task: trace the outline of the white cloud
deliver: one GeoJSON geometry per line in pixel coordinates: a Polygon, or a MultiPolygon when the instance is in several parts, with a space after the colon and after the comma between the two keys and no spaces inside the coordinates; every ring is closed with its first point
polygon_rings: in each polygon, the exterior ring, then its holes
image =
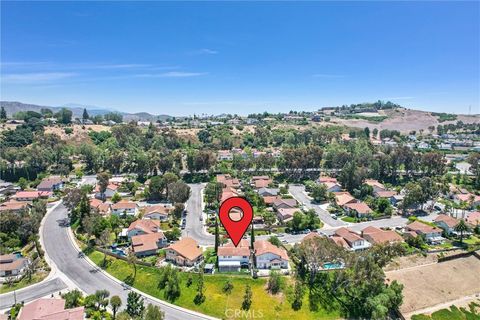
{"type": "Polygon", "coordinates": [[[6,74],[2,75],[1,80],[6,82],[17,83],[29,83],[42,82],[46,82],[64,79],[73,77],[77,75],[76,73],[64,72],[47,72],[45,73],[14,73],[6,74]]]}
{"type": "Polygon", "coordinates": [[[201,48],[203,49],[196,50],[191,52],[190,54],[197,55],[214,55],[220,53],[216,50],[207,48],[201,48]]]}

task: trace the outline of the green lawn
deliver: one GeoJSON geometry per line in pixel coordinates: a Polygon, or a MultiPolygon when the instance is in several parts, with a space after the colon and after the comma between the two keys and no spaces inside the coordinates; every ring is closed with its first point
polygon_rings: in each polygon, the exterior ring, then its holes
{"type": "MultiPolygon", "coordinates": [[[[298,311],[294,311],[291,307],[292,285],[287,285],[283,293],[274,296],[267,293],[265,289],[267,279],[253,279],[248,276],[239,276],[217,274],[213,275],[205,275],[206,300],[203,304],[197,305],[193,302],[196,291],[196,276],[193,277],[194,281],[190,287],[186,286],[187,273],[180,272],[181,296],[172,303],[180,306],[216,317],[227,319],[225,309],[241,309],[246,284],[251,284],[253,296],[249,319],[253,316],[253,311],[258,316],[262,314],[262,319],[339,319],[339,313],[322,310],[311,312],[308,307],[308,298],[306,294],[302,308],[298,311]],[[222,292],[222,287],[229,278],[234,286],[232,293],[228,295],[222,292]]],[[[138,289],[160,299],[164,299],[164,292],[157,287],[159,270],[151,267],[137,266],[137,274],[133,286],[138,289]]],[[[106,271],[123,282],[133,276],[133,268],[122,260],[109,257],[106,271]]],[[[103,260],[103,254],[95,250],[88,256],[99,266],[103,260]]]]}
{"type": "Polygon", "coordinates": [[[35,274],[34,274],[31,279],[30,281],[25,277],[21,280],[20,281],[15,283],[11,286],[9,286],[5,284],[0,285],[0,294],[6,293],[11,291],[16,290],[32,285],[41,281],[48,275],[48,272],[39,272],[35,274]]]}
{"type": "Polygon", "coordinates": [[[354,217],[346,216],[341,218],[342,221],[354,223],[355,222],[355,218],[354,217]]]}
{"type": "Polygon", "coordinates": [[[426,315],[422,314],[418,315],[413,315],[411,319],[414,320],[471,320],[480,319],[480,305],[476,303],[472,302],[468,308],[458,308],[452,305],[449,309],[442,309],[435,312],[430,315],[426,315]]]}
{"type": "Polygon", "coordinates": [[[480,244],[480,238],[476,236],[473,235],[468,238],[469,239],[464,239],[463,241],[464,243],[469,245],[480,244]]]}

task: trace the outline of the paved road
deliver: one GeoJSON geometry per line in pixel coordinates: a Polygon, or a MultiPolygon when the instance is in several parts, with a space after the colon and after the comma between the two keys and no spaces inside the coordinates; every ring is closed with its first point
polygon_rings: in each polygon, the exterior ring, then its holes
{"type": "Polygon", "coordinates": [[[67,285],[63,281],[58,278],[54,278],[54,279],[39,283],[28,288],[14,292],[7,293],[0,296],[0,310],[9,309],[15,302],[19,303],[24,302],[26,303],[31,301],[42,297],[47,296],[53,293],[57,293],[62,290],[67,288],[67,285]]]}
{"type": "MultiPolygon", "coordinates": [[[[59,271],[74,282],[80,289],[88,294],[92,294],[99,289],[105,289],[109,291],[111,295],[120,295],[125,306],[127,300],[128,290],[125,290],[122,286],[105,275],[79,255],[77,250],[73,245],[69,237],[67,228],[59,226],[59,221],[67,217],[67,210],[62,203],[57,208],[52,211],[45,221],[45,226],[43,232],[45,246],[45,250],[56,265],[59,271]]],[[[190,312],[177,309],[162,303],[145,298],[146,303],[151,303],[160,306],[165,313],[167,319],[177,320],[190,319],[205,319],[204,317],[191,314],[190,312]]]]}
{"type": "Polygon", "coordinates": [[[298,201],[310,209],[314,209],[320,218],[327,226],[336,227],[347,226],[348,224],[341,220],[337,220],[333,219],[327,211],[323,209],[318,205],[311,203],[310,199],[306,196],[305,191],[305,187],[302,185],[290,185],[289,191],[294,197],[298,201]]]}
{"type": "Polygon", "coordinates": [[[187,211],[186,222],[186,228],[182,232],[182,236],[187,236],[191,237],[197,241],[199,245],[206,246],[214,246],[214,236],[206,233],[203,223],[205,222],[205,216],[202,209],[202,190],[206,187],[202,184],[189,184],[191,191],[191,195],[187,202],[186,207],[187,211]],[[201,216],[203,216],[202,221],[200,219],[201,216]]]}

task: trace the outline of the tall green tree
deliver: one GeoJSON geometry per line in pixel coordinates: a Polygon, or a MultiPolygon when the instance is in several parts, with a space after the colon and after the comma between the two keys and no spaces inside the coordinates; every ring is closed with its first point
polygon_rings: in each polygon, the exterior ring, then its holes
{"type": "Polygon", "coordinates": [[[0,110],[0,120],[6,120],[7,118],[7,114],[5,108],[2,106],[0,110]]]}
{"type": "Polygon", "coordinates": [[[82,119],[85,120],[89,119],[89,115],[85,107],[83,110],[83,112],[82,119]]]}
{"type": "Polygon", "coordinates": [[[126,310],[129,315],[134,319],[139,318],[143,315],[145,307],[144,304],[144,299],[142,298],[140,294],[139,294],[134,291],[130,291],[127,298],[127,303],[126,310]]]}
{"type": "Polygon", "coordinates": [[[157,306],[150,304],[148,304],[143,317],[143,320],[163,320],[165,319],[165,315],[163,311],[157,306]]]}
{"type": "Polygon", "coordinates": [[[454,227],[454,229],[455,231],[460,233],[460,243],[463,243],[464,233],[469,231],[470,229],[468,225],[466,224],[464,219],[460,219],[460,220],[454,227]]]}
{"type": "Polygon", "coordinates": [[[113,319],[116,319],[116,314],[120,307],[121,307],[122,303],[121,298],[117,295],[115,295],[110,298],[110,304],[113,314],[113,319]]]}

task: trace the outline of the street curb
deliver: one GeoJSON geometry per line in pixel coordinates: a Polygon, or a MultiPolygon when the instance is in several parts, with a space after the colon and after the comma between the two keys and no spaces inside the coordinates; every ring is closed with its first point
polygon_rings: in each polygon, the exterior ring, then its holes
{"type": "MultiPolygon", "coordinates": [[[[135,288],[131,287],[130,291],[134,291],[147,298],[158,303],[158,304],[167,306],[173,309],[198,317],[209,320],[219,320],[219,318],[216,318],[206,315],[187,309],[180,307],[159,299],[139,290],[135,288]]],[[[85,255],[84,258],[88,263],[98,270],[105,276],[120,285],[122,285],[123,282],[114,277],[94,263],[89,257],[85,255]]],[[[71,243],[78,252],[82,252],[75,240],[74,235],[72,229],[68,226],[68,233],[71,243]]]]}

